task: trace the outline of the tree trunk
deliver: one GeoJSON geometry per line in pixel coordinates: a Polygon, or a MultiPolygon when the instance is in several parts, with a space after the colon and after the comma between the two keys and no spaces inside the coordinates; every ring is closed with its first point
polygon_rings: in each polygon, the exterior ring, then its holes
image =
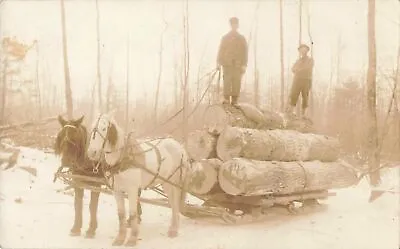
{"type": "Polygon", "coordinates": [[[344,188],[351,186],[357,183],[358,181],[356,172],[350,166],[343,162],[339,162],[323,163],[318,161],[300,162],[283,162],[261,161],[252,160],[240,158],[236,158],[223,163],[220,168],[218,176],[219,183],[223,191],[231,195],[236,195],[253,196],[271,194],[288,194],[331,189],[344,188]]]}
{"type": "Polygon", "coordinates": [[[159,96],[161,81],[162,76],[162,72],[163,68],[162,69],[163,61],[163,43],[164,33],[165,33],[167,28],[167,24],[165,20],[164,11],[164,6],[163,9],[163,20],[165,24],[165,27],[161,34],[160,38],[159,51],[159,68],[157,80],[156,94],[155,97],[154,116],[154,123],[157,124],[158,116],[158,112],[159,96]]]}
{"type": "Polygon", "coordinates": [[[2,73],[3,75],[2,80],[2,97],[0,119],[0,125],[5,125],[6,123],[6,116],[5,109],[6,105],[7,89],[7,77],[8,61],[8,57],[9,56],[5,55],[3,72],[2,73]]]}
{"type": "MultiPolygon", "coordinates": [[[[302,0],[299,0],[299,46],[302,42],[302,7],[303,3],[302,0]]],[[[298,116],[300,116],[301,110],[301,103],[302,102],[298,101],[296,107],[296,111],[298,116]]],[[[302,95],[301,98],[302,100],[302,95]]],[[[300,98],[299,99],[300,101],[300,98]]]]}
{"type": "Polygon", "coordinates": [[[191,166],[189,186],[189,190],[193,193],[202,195],[208,193],[216,186],[218,182],[218,177],[217,179],[219,169],[222,164],[221,160],[214,158],[210,159],[205,159],[198,161],[194,162],[191,166]]]}
{"type": "Polygon", "coordinates": [[[240,103],[239,108],[229,105],[223,105],[225,104],[209,106],[205,113],[203,119],[204,124],[211,133],[217,134],[221,133],[225,128],[229,126],[256,129],[274,129],[283,127],[283,120],[278,114],[271,112],[266,111],[264,113],[258,109],[254,106],[244,103],[240,103]]]}
{"type": "Polygon", "coordinates": [[[281,0],[279,1],[280,9],[279,21],[280,27],[280,81],[281,85],[280,102],[280,108],[281,112],[284,112],[285,100],[285,93],[284,88],[285,90],[284,77],[284,51],[283,24],[283,0],[281,0]]]}
{"type": "Polygon", "coordinates": [[[184,20],[183,26],[184,28],[184,79],[183,86],[184,84],[183,108],[183,133],[184,141],[186,149],[187,149],[188,137],[188,118],[189,98],[189,92],[190,94],[189,85],[189,71],[190,67],[189,62],[190,62],[189,43],[189,20],[188,22],[189,15],[188,0],[185,1],[184,20]]]}
{"type": "Polygon", "coordinates": [[[38,119],[40,120],[42,117],[42,105],[41,92],[39,78],[39,49],[37,41],[35,41],[36,51],[36,57],[37,55],[36,62],[36,80],[35,80],[37,97],[37,103],[35,103],[38,107],[38,119]]]}
{"type": "Polygon", "coordinates": [[[130,73],[129,75],[130,67],[130,36],[128,33],[127,44],[127,48],[126,67],[127,65],[126,72],[126,97],[125,116],[125,131],[127,131],[129,122],[129,98],[130,90],[129,83],[130,73]]]}
{"type": "Polygon", "coordinates": [[[191,158],[195,160],[199,160],[206,159],[214,157],[216,157],[216,152],[217,136],[210,134],[208,131],[204,130],[196,130],[198,131],[191,132],[188,137],[188,153],[191,158]]]}
{"type": "Polygon", "coordinates": [[[370,174],[370,181],[371,185],[375,186],[379,184],[380,180],[380,174],[378,170],[374,170],[380,165],[380,155],[378,149],[379,144],[378,138],[377,125],[376,102],[376,49],[375,26],[375,0],[368,0],[368,68],[367,77],[368,113],[369,119],[368,138],[368,142],[369,158],[368,163],[370,171],[374,171],[375,172],[370,174]]]}
{"type": "Polygon", "coordinates": [[[67,115],[68,119],[72,119],[73,117],[73,108],[72,93],[70,79],[69,63],[68,59],[67,40],[65,11],[64,0],[60,0],[61,6],[61,18],[62,30],[63,52],[64,69],[65,87],[65,95],[67,110],[67,115]]]}
{"type": "Polygon", "coordinates": [[[97,42],[97,74],[98,94],[98,98],[99,110],[100,112],[103,110],[102,107],[102,86],[101,73],[100,48],[100,25],[99,21],[100,17],[99,12],[98,0],[96,0],[96,22],[97,42]]]}
{"type": "Polygon", "coordinates": [[[328,161],[334,161],[338,159],[340,148],[339,141],[335,138],[314,134],[306,134],[290,130],[260,130],[232,127],[227,127],[220,135],[217,142],[217,156],[224,161],[237,157],[241,157],[251,159],[268,161],[272,160],[283,161],[309,161],[313,160],[328,161]]]}

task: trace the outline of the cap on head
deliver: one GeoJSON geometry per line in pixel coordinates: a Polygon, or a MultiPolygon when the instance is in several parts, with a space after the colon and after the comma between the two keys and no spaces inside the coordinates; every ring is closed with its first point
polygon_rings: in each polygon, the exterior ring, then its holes
{"type": "Polygon", "coordinates": [[[229,19],[230,24],[232,25],[233,24],[237,24],[235,25],[239,24],[239,19],[237,17],[233,17],[229,19]]]}
{"type": "Polygon", "coordinates": [[[304,44],[300,44],[298,48],[299,51],[301,49],[304,48],[307,50],[307,53],[310,49],[308,45],[304,44]]]}

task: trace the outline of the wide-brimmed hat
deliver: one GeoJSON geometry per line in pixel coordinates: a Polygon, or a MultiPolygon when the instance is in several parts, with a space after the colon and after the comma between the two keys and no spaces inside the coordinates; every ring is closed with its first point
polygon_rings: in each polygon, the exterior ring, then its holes
{"type": "Polygon", "coordinates": [[[310,50],[309,46],[305,44],[300,44],[298,48],[299,51],[301,48],[306,48],[308,52],[310,50]]]}

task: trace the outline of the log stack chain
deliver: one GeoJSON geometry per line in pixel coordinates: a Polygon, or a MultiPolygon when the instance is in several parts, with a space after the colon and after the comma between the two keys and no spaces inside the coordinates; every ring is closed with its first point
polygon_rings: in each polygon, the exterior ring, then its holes
{"type": "Polygon", "coordinates": [[[213,105],[206,110],[204,116],[204,129],[194,131],[189,135],[188,146],[188,151],[192,161],[189,188],[190,192],[199,195],[206,195],[224,192],[229,195],[236,196],[290,195],[318,191],[325,191],[332,189],[345,188],[356,184],[357,176],[352,167],[339,159],[340,145],[338,139],[331,137],[314,133],[311,121],[294,116],[287,118],[282,115],[268,111],[262,111],[250,104],[240,104],[238,108],[228,105],[213,105]]]}

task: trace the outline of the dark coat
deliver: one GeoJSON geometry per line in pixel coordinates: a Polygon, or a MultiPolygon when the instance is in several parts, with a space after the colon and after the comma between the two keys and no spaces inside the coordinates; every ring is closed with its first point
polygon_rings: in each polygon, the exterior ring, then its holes
{"type": "Polygon", "coordinates": [[[223,36],[219,48],[217,62],[221,65],[225,67],[235,66],[238,67],[247,66],[248,58],[248,49],[246,40],[244,36],[240,34],[236,31],[231,31],[223,36]]]}

